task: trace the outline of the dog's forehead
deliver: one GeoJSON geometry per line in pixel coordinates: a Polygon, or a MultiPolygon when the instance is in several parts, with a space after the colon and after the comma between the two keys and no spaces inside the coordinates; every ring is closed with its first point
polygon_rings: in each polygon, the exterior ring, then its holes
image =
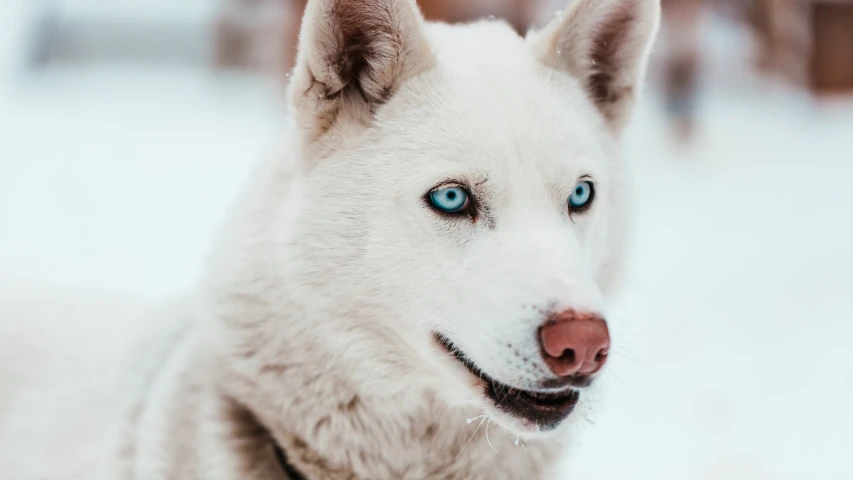
{"type": "Polygon", "coordinates": [[[404,138],[407,145],[419,145],[426,151],[437,152],[441,150],[448,162],[482,166],[490,169],[509,162],[522,169],[533,167],[539,170],[546,168],[554,172],[583,167],[584,161],[602,156],[602,144],[606,142],[597,113],[586,98],[582,89],[563,73],[549,69],[537,60],[523,38],[502,22],[483,22],[462,27],[430,23],[429,36],[436,59],[436,68],[404,86],[399,95],[380,115],[383,131],[395,138],[404,138]]]}
{"type": "Polygon", "coordinates": [[[436,60],[436,69],[446,84],[440,87],[474,103],[480,102],[486,105],[513,107],[535,104],[548,97],[549,79],[555,73],[536,60],[529,45],[505,23],[492,21],[459,26],[431,25],[430,40],[436,60]]]}

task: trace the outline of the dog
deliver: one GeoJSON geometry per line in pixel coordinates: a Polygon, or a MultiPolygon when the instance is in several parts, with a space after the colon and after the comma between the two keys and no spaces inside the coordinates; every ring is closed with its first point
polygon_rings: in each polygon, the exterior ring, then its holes
{"type": "Polygon", "coordinates": [[[563,448],[555,439],[570,440],[589,402],[601,395],[599,378],[612,347],[604,310],[619,280],[629,223],[626,169],[619,156],[619,142],[637,99],[660,13],[658,0],[576,0],[547,25],[522,37],[503,21],[455,25],[425,23],[413,0],[310,0],[304,17],[297,65],[291,87],[292,123],[285,140],[287,155],[261,163],[225,223],[197,290],[153,312],[120,302],[101,305],[72,298],[58,305],[34,294],[11,294],[2,300],[0,358],[0,477],[7,479],[433,479],[550,479],[563,448]]]}

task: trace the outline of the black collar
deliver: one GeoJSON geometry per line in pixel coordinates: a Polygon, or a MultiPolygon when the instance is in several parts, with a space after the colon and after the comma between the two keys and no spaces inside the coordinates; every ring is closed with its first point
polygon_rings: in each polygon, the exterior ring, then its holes
{"type": "Polygon", "coordinates": [[[308,480],[305,476],[288,461],[285,451],[282,448],[274,439],[270,439],[272,444],[277,462],[288,480],[308,480]]]}

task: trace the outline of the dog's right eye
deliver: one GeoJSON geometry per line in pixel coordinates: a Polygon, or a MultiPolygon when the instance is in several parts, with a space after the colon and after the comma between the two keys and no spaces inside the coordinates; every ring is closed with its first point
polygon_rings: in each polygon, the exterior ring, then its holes
{"type": "Polygon", "coordinates": [[[465,212],[469,209],[471,202],[470,194],[464,187],[456,185],[438,187],[431,191],[428,196],[429,201],[432,207],[443,213],[450,214],[459,214],[465,212]]]}

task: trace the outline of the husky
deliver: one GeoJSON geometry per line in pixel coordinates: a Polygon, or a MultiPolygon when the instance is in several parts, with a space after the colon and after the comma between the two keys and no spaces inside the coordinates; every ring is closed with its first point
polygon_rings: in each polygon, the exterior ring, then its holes
{"type": "Polygon", "coordinates": [[[0,479],[204,479],[551,479],[564,447],[556,439],[570,440],[590,403],[601,395],[599,378],[612,348],[605,308],[618,284],[628,229],[628,183],[618,146],[638,96],[660,13],[659,0],[576,0],[547,25],[522,37],[500,20],[453,26],[424,22],[414,0],[311,0],[303,19],[298,57],[290,88],[292,119],[283,155],[260,164],[226,222],[196,291],[152,312],[121,302],[98,306],[74,297],[54,304],[34,294],[11,294],[0,301],[0,479]]]}

